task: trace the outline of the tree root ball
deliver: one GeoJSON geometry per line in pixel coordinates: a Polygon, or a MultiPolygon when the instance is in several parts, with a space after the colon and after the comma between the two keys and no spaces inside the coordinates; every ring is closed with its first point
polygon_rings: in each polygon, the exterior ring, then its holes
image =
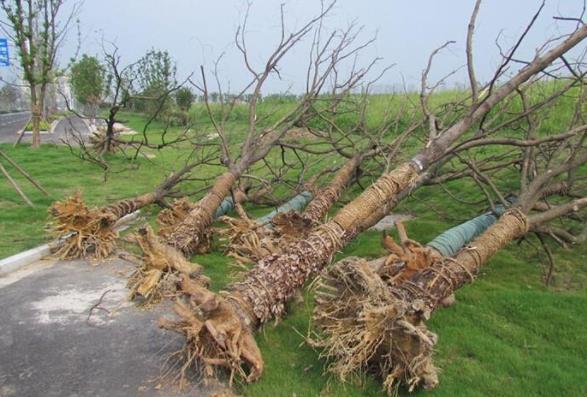
{"type": "Polygon", "coordinates": [[[263,371],[264,363],[259,349],[254,339],[252,330],[228,299],[211,292],[184,275],[180,286],[186,298],[178,300],[174,307],[174,312],[180,317],[179,321],[162,319],[160,324],[163,328],[177,332],[186,337],[186,344],[183,353],[185,359],[184,370],[194,365],[202,364],[205,376],[211,377],[216,375],[216,370],[221,366],[230,372],[229,384],[237,376],[249,382],[257,380],[263,371]]]}
{"type": "Polygon", "coordinates": [[[430,309],[421,301],[411,301],[401,293],[401,289],[390,287],[372,270],[367,261],[359,258],[347,258],[326,269],[318,281],[316,293],[316,305],[313,315],[314,321],[322,331],[312,344],[323,349],[321,355],[329,361],[328,370],[344,381],[352,374],[359,372],[373,372],[382,378],[386,390],[391,395],[397,383],[404,383],[411,391],[421,384],[426,389],[434,388],[438,383],[437,370],[432,362],[432,353],[438,337],[428,330],[425,323],[430,314],[430,309]]]}
{"type": "Polygon", "coordinates": [[[49,225],[49,230],[55,237],[64,240],[54,254],[62,259],[71,259],[93,257],[100,259],[105,258],[111,254],[116,247],[117,233],[112,229],[118,218],[113,212],[88,207],[83,200],[79,192],[73,196],[61,201],[56,202],[48,209],[53,219],[49,225]]]}
{"type": "Polygon", "coordinates": [[[150,226],[142,227],[131,239],[143,250],[142,264],[130,277],[127,285],[131,291],[131,299],[142,298],[139,302],[143,305],[148,305],[156,303],[163,299],[177,296],[177,286],[183,275],[195,280],[201,284],[207,286],[210,280],[202,274],[202,266],[188,261],[179,251],[161,242],[150,226]]]}

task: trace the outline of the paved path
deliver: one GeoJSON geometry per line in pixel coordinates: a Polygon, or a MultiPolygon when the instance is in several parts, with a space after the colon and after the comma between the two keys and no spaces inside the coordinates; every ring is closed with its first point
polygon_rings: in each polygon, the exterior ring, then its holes
{"type": "Polygon", "coordinates": [[[30,118],[30,112],[15,112],[13,113],[0,114],[0,143],[5,143],[14,142],[17,137],[17,132],[24,128],[26,124],[30,118]]]}
{"type": "Polygon", "coordinates": [[[0,397],[18,396],[37,397],[64,396],[69,397],[94,396],[114,397],[123,396],[202,396],[210,394],[193,386],[181,392],[168,384],[158,385],[165,357],[181,348],[182,340],[180,336],[157,328],[157,322],[163,312],[170,313],[160,306],[151,310],[138,309],[127,300],[126,276],[133,269],[129,263],[117,259],[94,267],[85,261],[57,262],[43,261],[0,278],[0,397]],[[100,306],[108,310],[95,310],[88,321],[89,309],[97,303],[106,291],[100,306]]]}
{"type": "MultiPolygon", "coordinates": [[[[76,116],[72,116],[60,120],[55,127],[53,133],[41,133],[41,143],[63,144],[63,140],[69,141],[72,145],[76,145],[76,140],[71,137],[82,137],[86,142],[90,134],[90,130],[84,120],[76,116]]],[[[2,128],[2,116],[8,119],[8,115],[0,115],[0,143],[15,143],[19,136],[18,133],[26,124],[30,116],[30,112],[24,112],[18,114],[19,119],[11,124],[7,124],[2,128]]],[[[20,142],[25,143],[30,143],[32,139],[32,133],[27,133],[20,142]]],[[[18,117],[14,113],[13,118],[18,117]]]]}

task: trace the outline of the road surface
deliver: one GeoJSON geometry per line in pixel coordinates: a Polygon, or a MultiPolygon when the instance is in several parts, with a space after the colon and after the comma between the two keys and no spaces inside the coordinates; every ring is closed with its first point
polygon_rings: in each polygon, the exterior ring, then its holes
{"type": "Polygon", "coordinates": [[[166,357],[180,350],[183,339],[178,335],[158,328],[157,323],[163,312],[169,316],[170,308],[160,305],[152,309],[139,309],[127,300],[126,277],[134,267],[127,262],[116,259],[94,266],[84,261],[55,262],[43,261],[0,278],[0,397],[20,396],[35,397],[66,396],[102,396],[106,397],[139,396],[151,397],[160,396],[209,396],[212,392],[193,385],[179,392],[173,383],[160,380],[166,357]],[[88,312],[99,303],[100,307],[88,312]]]}
{"type": "MultiPolygon", "coordinates": [[[[52,133],[41,133],[41,143],[63,144],[63,139],[75,145],[76,140],[71,136],[82,137],[86,142],[91,132],[85,122],[80,118],[76,116],[72,116],[59,120],[52,133]]],[[[16,142],[19,136],[18,134],[26,125],[30,117],[30,112],[15,113],[0,115],[0,143],[12,143],[16,142]]],[[[26,133],[21,142],[24,143],[30,143],[32,139],[32,133],[26,133]]]]}
{"type": "Polygon", "coordinates": [[[30,118],[31,112],[16,112],[14,113],[0,114],[0,142],[10,142],[9,139],[13,142],[17,136],[17,132],[24,128],[30,118]]]}

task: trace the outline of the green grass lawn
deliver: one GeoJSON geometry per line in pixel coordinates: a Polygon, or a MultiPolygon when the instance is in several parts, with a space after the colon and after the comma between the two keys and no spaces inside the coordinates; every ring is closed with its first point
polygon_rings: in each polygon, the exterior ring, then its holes
{"type": "MultiPolygon", "coordinates": [[[[586,245],[568,250],[552,246],[558,262],[552,286],[545,287],[542,280],[546,258],[532,244],[525,242],[510,245],[487,264],[476,282],[457,291],[457,304],[434,314],[429,326],[440,338],[437,346],[436,363],[442,369],[439,388],[431,392],[419,391],[415,395],[447,396],[587,396],[587,260],[586,245]]],[[[3,150],[28,171],[51,193],[51,197],[44,197],[13,172],[35,204],[35,208],[27,208],[4,180],[0,185],[0,259],[48,240],[45,230],[47,209],[51,202],[79,190],[90,204],[103,204],[152,190],[163,177],[182,163],[187,151],[166,149],[155,153],[155,159],[141,158],[130,164],[117,156],[109,157],[114,169],[105,181],[101,169],[71,155],[66,148],[46,145],[35,152],[24,146],[0,145],[3,150]]],[[[324,363],[317,358],[319,353],[303,342],[309,328],[309,315],[312,310],[311,292],[306,292],[291,304],[288,316],[280,323],[267,325],[257,336],[265,361],[266,370],[261,380],[251,385],[238,385],[238,392],[246,396],[383,396],[380,381],[369,376],[362,376],[345,385],[323,373],[324,363]]],[[[439,189],[423,188],[402,203],[397,210],[416,216],[407,226],[411,238],[425,242],[447,228],[476,214],[474,209],[461,206],[439,189]]],[[[212,288],[218,290],[228,283],[230,260],[224,256],[217,243],[215,252],[192,259],[204,266],[213,283],[212,288]]],[[[340,255],[383,256],[379,233],[367,232],[358,237],[340,255]]],[[[220,167],[201,167],[197,175],[210,176],[221,171],[220,167]]],[[[142,117],[128,114],[127,118],[132,128],[141,129],[142,117]]],[[[459,182],[449,186],[456,191],[466,191],[466,184],[459,182]]],[[[150,208],[145,212],[151,221],[158,209],[150,208]]],[[[260,214],[268,210],[257,208],[251,213],[260,214]]],[[[359,191],[355,188],[346,199],[359,191]]],[[[408,394],[400,389],[399,395],[408,394]]]]}

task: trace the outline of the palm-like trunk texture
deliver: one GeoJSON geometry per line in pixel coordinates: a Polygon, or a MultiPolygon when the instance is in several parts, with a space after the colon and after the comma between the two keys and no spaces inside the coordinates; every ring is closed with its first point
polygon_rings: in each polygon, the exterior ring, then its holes
{"type": "MultiPolygon", "coordinates": [[[[175,201],[170,208],[165,209],[159,213],[157,220],[160,227],[158,233],[164,240],[169,236],[181,222],[187,218],[191,211],[198,209],[199,203],[191,203],[186,196],[175,201]]],[[[213,220],[221,217],[235,208],[235,203],[232,197],[229,196],[224,198],[213,214],[213,220]]],[[[194,252],[198,254],[207,252],[211,249],[212,237],[211,231],[209,228],[204,231],[194,252]]],[[[237,189],[234,193],[237,205],[243,202],[248,198],[243,191],[237,189]]]]}
{"type": "Polygon", "coordinates": [[[252,222],[244,215],[241,220],[224,219],[230,226],[226,232],[229,241],[228,252],[240,265],[255,263],[268,255],[281,253],[284,246],[293,241],[304,238],[317,226],[340,197],[348,186],[366,155],[360,154],[350,159],[340,168],[327,186],[321,189],[314,195],[305,191],[271,213],[252,222]],[[307,204],[310,198],[313,199],[307,204]]]}
{"type": "MultiPolygon", "coordinates": [[[[248,272],[243,281],[230,285],[225,292],[216,295],[198,286],[186,285],[187,302],[177,304],[176,311],[183,319],[177,323],[166,323],[167,327],[187,336],[186,352],[191,359],[199,358],[209,367],[216,365],[224,366],[239,374],[243,374],[242,363],[251,368],[246,380],[252,381],[260,376],[263,368],[262,358],[257,347],[251,345],[253,330],[274,317],[282,316],[287,302],[303,284],[329,263],[335,254],[361,230],[362,225],[382,208],[393,202],[398,194],[417,184],[421,174],[442,157],[447,149],[475,123],[519,86],[584,39],[587,35],[587,26],[582,26],[560,44],[541,56],[537,57],[509,80],[488,94],[478,105],[474,105],[465,116],[434,139],[410,161],[385,174],[353,201],[345,206],[329,221],[311,231],[305,239],[292,242],[283,248],[282,253],[265,257],[252,269],[248,272]]],[[[479,248],[473,251],[467,250],[453,262],[443,263],[440,267],[434,266],[425,271],[420,283],[430,283],[433,300],[438,300],[473,276],[476,267],[507,242],[524,232],[526,227],[523,215],[510,211],[476,241],[479,248]],[[444,284],[451,287],[442,292],[444,284]],[[446,277],[438,277],[439,271],[446,277]]],[[[404,299],[407,310],[415,301],[404,299]]]]}
{"type": "Polygon", "coordinates": [[[232,188],[238,177],[237,173],[230,172],[226,172],[218,177],[212,187],[206,194],[190,211],[184,219],[169,230],[166,234],[162,236],[166,243],[178,249],[188,256],[198,251],[201,244],[206,241],[206,233],[214,220],[214,215],[226,196],[230,194],[232,188]]]}
{"type": "Polygon", "coordinates": [[[453,258],[438,258],[433,264],[414,274],[407,280],[398,284],[383,277],[366,260],[343,260],[327,269],[320,280],[316,296],[314,319],[323,332],[323,337],[315,343],[325,349],[322,354],[332,362],[328,369],[345,380],[351,372],[376,368],[390,395],[397,380],[403,382],[411,389],[420,384],[429,389],[437,385],[438,376],[431,357],[437,337],[426,328],[425,322],[434,310],[442,306],[442,302],[463,285],[473,281],[483,265],[498,251],[510,242],[524,235],[528,230],[528,220],[520,210],[513,209],[507,211],[497,222],[483,233],[468,247],[463,249],[453,258]]]}

